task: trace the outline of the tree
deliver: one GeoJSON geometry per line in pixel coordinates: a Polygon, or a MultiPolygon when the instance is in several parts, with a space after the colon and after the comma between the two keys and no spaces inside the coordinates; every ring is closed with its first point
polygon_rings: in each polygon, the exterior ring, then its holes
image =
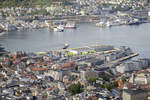
{"type": "Polygon", "coordinates": [[[3,68],[1,64],[0,65],[0,69],[3,68]]]}
{"type": "MultiPolygon", "coordinates": [[[[28,7],[26,8],[31,7],[38,7],[36,6],[42,7],[46,7],[52,5],[53,2],[56,2],[56,0],[0,0],[0,8],[11,7],[18,7],[22,6],[23,7],[28,7]]],[[[72,3],[68,0],[59,0],[62,1],[62,5],[71,5],[72,3]]]]}
{"type": "Polygon", "coordinates": [[[90,77],[89,76],[88,81],[90,84],[96,83],[97,78],[95,77],[90,77]]]}
{"type": "Polygon", "coordinates": [[[118,82],[114,80],[112,83],[112,87],[114,88],[118,87],[118,82]]]}
{"type": "Polygon", "coordinates": [[[104,86],[104,88],[108,88],[106,89],[110,90],[112,89],[112,84],[105,83],[104,86]]]}
{"type": "Polygon", "coordinates": [[[73,95],[83,92],[83,86],[78,82],[77,84],[73,84],[68,87],[70,88],[68,88],[70,93],[72,94],[70,95],[73,95]]]}
{"type": "Polygon", "coordinates": [[[108,88],[106,89],[110,90],[114,88],[118,87],[118,82],[114,80],[113,82],[109,83],[100,84],[100,87],[103,88],[108,88]]]}
{"type": "Polygon", "coordinates": [[[110,81],[108,77],[106,76],[101,77],[104,78],[102,79],[109,82],[110,81]]]}

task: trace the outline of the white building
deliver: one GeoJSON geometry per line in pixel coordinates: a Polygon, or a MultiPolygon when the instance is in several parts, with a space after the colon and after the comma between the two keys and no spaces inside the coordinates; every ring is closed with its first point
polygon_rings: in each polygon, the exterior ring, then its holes
{"type": "Polygon", "coordinates": [[[63,75],[62,71],[61,71],[47,70],[49,71],[44,73],[46,74],[44,75],[48,76],[52,76],[51,77],[55,79],[53,80],[57,80],[62,81],[63,75]]]}
{"type": "Polygon", "coordinates": [[[129,81],[130,83],[139,84],[149,84],[150,82],[150,74],[140,73],[141,74],[133,75],[132,76],[129,81]]]}

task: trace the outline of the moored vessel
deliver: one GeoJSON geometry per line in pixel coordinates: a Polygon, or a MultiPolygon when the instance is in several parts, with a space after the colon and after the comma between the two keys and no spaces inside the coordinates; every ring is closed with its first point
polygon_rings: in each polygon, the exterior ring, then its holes
{"type": "Polygon", "coordinates": [[[67,23],[64,27],[64,28],[68,28],[72,29],[76,28],[76,23],[74,22],[67,22],[67,23]]]}

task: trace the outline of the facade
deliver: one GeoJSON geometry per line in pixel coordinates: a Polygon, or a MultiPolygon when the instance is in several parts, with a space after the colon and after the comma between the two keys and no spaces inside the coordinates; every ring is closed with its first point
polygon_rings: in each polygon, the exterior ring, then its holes
{"type": "Polygon", "coordinates": [[[58,71],[50,70],[44,74],[47,76],[51,76],[51,77],[55,79],[53,80],[58,80],[62,81],[63,75],[62,71],[58,71]]]}
{"type": "Polygon", "coordinates": [[[140,85],[144,84],[142,85],[149,84],[150,82],[150,75],[148,74],[141,73],[136,75],[132,74],[132,75],[129,81],[131,83],[140,85]]]}

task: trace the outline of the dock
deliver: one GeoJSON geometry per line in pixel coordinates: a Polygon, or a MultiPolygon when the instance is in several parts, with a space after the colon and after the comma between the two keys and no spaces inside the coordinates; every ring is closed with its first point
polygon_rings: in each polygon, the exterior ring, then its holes
{"type": "Polygon", "coordinates": [[[134,53],[128,56],[123,57],[119,59],[112,61],[108,63],[103,64],[99,66],[97,66],[97,69],[101,68],[99,69],[107,68],[111,68],[116,66],[121,63],[121,62],[129,59],[139,55],[139,53],[134,53]]]}

